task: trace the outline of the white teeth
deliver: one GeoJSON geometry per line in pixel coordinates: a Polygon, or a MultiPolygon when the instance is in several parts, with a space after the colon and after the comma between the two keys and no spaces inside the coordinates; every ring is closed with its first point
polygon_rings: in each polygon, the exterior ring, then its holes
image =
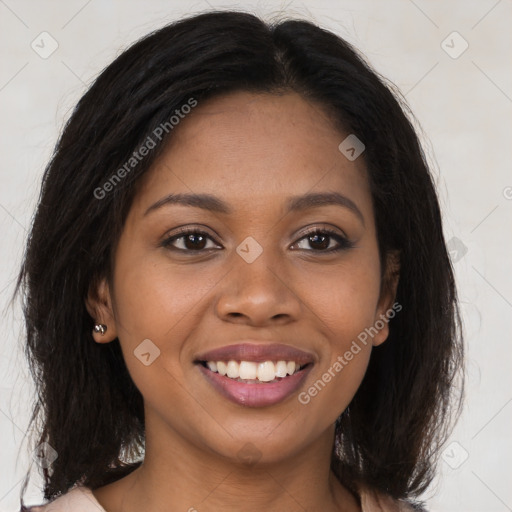
{"type": "Polygon", "coordinates": [[[267,361],[258,363],[258,371],[257,376],[258,380],[264,382],[268,382],[274,380],[275,376],[275,367],[273,361],[267,361]]]}
{"type": "Polygon", "coordinates": [[[283,378],[287,376],[287,363],[284,361],[278,361],[275,367],[275,376],[283,378]]]}
{"type": "Polygon", "coordinates": [[[284,378],[288,375],[292,375],[302,368],[293,361],[286,361],[282,360],[276,361],[266,361],[257,363],[250,361],[242,361],[240,362],[233,360],[227,361],[208,361],[206,364],[210,371],[219,373],[221,375],[237,380],[258,380],[261,382],[269,382],[273,381],[277,378],[284,378]]]}
{"type": "Polygon", "coordinates": [[[258,365],[254,362],[242,361],[239,366],[239,378],[246,380],[253,380],[257,378],[258,372],[258,365]]]}
{"type": "Polygon", "coordinates": [[[227,373],[226,375],[231,378],[239,378],[239,366],[237,362],[235,361],[230,360],[227,365],[227,373]]]}
{"type": "Polygon", "coordinates": [[[217,370],[220,375],[225,376],[227,372],[227,364],[222,361],[218,361],[216,362],[217,368],[217,370]]]}

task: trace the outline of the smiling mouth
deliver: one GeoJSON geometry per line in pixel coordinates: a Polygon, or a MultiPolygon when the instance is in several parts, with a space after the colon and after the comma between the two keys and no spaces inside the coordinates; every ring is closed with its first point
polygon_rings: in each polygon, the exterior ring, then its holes
{"type": "Polygon", "coordinates": [[[232,402],[245,407],[264,407],[276,405],[290,398],[304,383],[317,360],[316,354],[282,343],[254,343],[247,341],[216,348],[196,355],[194,359],[195,365],[205,380],[213,389],[232,402]]]}
{"type": "Polygon", "coordinates": [[[300,365],[294,361],[287,361],[283,360],[275,361],[268,360],[259,362],[249,361],[240,361],[230,360],[228,361],[200,361],[200,364],[211,372],[238,382],[249,384],[266,384],[278,382],[290,376],[297,374],[312,363],[309,363],[300,365]]]}

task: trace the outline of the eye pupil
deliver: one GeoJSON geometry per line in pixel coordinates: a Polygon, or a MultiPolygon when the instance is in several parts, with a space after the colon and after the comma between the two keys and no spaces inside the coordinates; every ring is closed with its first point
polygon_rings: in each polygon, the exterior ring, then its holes
{"type": "Polygon", "coordinates": [[[205,238],[203,235],[197,234],[190,234],[185,237],[185,244],[188,249],[202,249],[205,242],[205,238]],[[197,243],[193,243],[195,239],[200,239],[200,244],[198,245],[197,243]],[[189,247],[188,243],[191,242],[190,246],[189,247]],[[202,241],[202,246],[201,244],[202,241]]]}
{"type": "Polygon", "coordinates": [[[320,244],[320,247],[315,247],[318,248],[323,249],[328,248],[329,244],[328,242],[329,236],[317,234],[312,234],[314,235],[310,235],[309,240],[310,238],[310,243],[315,244],[320,244]],[[318,239],[322,239],[322,241],[318,243],[318,239]]]}

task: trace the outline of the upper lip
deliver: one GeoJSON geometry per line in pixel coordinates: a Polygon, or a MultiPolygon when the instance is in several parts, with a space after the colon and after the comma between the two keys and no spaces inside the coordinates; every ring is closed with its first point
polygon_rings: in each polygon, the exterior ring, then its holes
{"type": "Polygon", "coordinates": [[[289,345],[278,343],[265,343],[267,344],[244,342],[220,347],[200,354],[195,357],[196,362],[215,361],[230,361],[228,360],[257,362],[270,361],[294,361],[300,365],[304,365],[315,361],[314,355],[289,345]]]}

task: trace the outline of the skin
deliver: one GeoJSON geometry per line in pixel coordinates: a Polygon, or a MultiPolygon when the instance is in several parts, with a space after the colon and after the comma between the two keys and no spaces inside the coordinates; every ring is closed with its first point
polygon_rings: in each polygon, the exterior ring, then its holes
{"type": "MultiPolygon", "coordinates": [[[[305,391],[327,371],[366,327],[372,326],[392,305],[397,284],[381,290],[381,272],[370,190],[363,157],[350,162],[337,147],[348,134],[337,130],[319,105],[307,102],[296,93],[277,95],[236,92],[199,104],[175,129],[171,143],[140,184],[115,253],[113,283],[101,282],[86,301],[93,320],[109,326],[106,335],[94,334],[96,343],[109,343],[118,336],[131,377],[144,397],[146,421],[146,448],[144,464],[130,475],[93,492],[107,512],[188,510],[213,511],[241,509],[247,512],[267,510],[361,511],[358,499],[331,474],[329,466],[334,437],[334,422],[351,401],[364,376],[372,348],[388,337],[387,323],[306,406],[297,400],[298,392],[305,391]],[[302,387],[285,401],[269,407],[250,408],[232,403],[219,394],[200,373],[193,360],[198,353],[250,338],[264,343],[271,340],[295,346],[313,354],[316,362],[302,387]],[[213,213],[193,206],[167,205],[144,214],[149,207],[170,193],[212,193],[230,205],[233,214],[213,213]],[[285,203],[290,196],[334,191],[346,196],[360,209],[362,219],[347,207],[326,205],[286,214],[285,203]],[[329,254],[304,231],[312,227],[330,228],[353,241],[353,247],[329,254]],[[211,241],[186,245],[184,237],[173,242],[175,250],[160,245],[183,225],[207,231],[211,241]],[[264,252],[250,264],[236,253],[236,248],[248,235],[258,241],[264,252]],[[161,354],[147,367],[132,353],[144,339],[151,339],[161,354]],[[241,449],[255,451],[258,461],[244,462],[238,455],[241,449]]],[[[325,246],[336,247],[339,243],[331,236],[325,246]]]]}

